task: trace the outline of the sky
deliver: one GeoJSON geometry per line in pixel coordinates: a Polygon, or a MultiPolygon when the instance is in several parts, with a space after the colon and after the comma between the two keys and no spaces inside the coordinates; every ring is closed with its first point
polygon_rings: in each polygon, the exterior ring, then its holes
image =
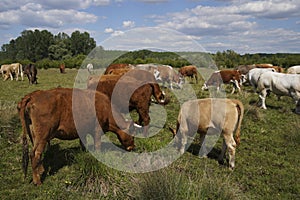
{"type": "Polygon", "coordinates": [[[106,49],[130,50],[144,48],[165,49],[175,51],[192,50],[198,45],[202,50],[213,53],[220,51],[233,50],[239,54],[252,53],[300,53],[300,0],[294,0],[204,0],[41,0],[0,0],[0,45],[7,44],[12,39],[18,38],[23,30],[47,30],[55,35],[61,32],[69,34],[77,30],[81,32],[87,31],[97,44],[102,46],[106,49]]]}

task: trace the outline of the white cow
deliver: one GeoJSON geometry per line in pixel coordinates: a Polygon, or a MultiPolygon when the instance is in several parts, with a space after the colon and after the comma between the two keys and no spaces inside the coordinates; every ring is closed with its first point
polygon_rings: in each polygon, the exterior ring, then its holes
{"type": "MultiPolygon", "coordinates": [[[[272,92],[278,96],[287,96],[291,97],[295,100],[296,104],[300,98],[300,75],[294,74],[286,74],[274,72],[266,72],[262,74],[261,75],[258,81],[258,85],[257,89],[259,93],[259,96],[262,102],[261,108],[266,109],[265,100],[267,95],[267,91],[271,91],[272,92]]],[[[296,113],[300,115],[300,109],[299,111],[297,107],[296,109],[296,113]]]]}
{"type": "Polygon", "coordinates": [[[87,63],[87,69],[90,74],[92,73],[93,69],[93,64],[89,63],[88,65],[87,63]]]}
{"type": "Polygon", "coordinates": [[[257,85],[257,83],[260,77],[263,73],[268,71],[275,72],[275,69],[273,68],[255,68],[253,69],[252,69],[247,73],[246,78],[249,83],[253,86],[254,90],[255,91],[256,91],[257,85]]]}
{"type": "Polygon", "coordinates": [[[293,66],[288,68],[287,71],[288,74],[300,74],[300,65],[296,65],[298,66],[293,66]]]}
{"type": "Polygon", "coordinates": [[[17,75],[16,76],[16,80],[18,81],[19,75],[21,78],[23,82],[24,79],[23,66],[19,63],[11,63],[13,64],[9,64],[1,65],[0,73],[1,72],[4,78],[4,81],[8,79],[10,77],[11,80],[13,80],[13,74],[17,75]]]}
{"type": "Polygon", "coordinates": [[[228,147],[229,155],[229,165],[230,169],[234,169],[235,157],[235,150],[237,146],[240,142],[240,130],[243,117],[244,113],[244,106],[239,100],[233,99],[211,98],[207,98],[203,99],[198,99],[185,102],[182,106],[177,119],[177,126],[176,130],[171,128],[170,129],[173,133],[179,145],[179,150],[181,154],[184,153],[188,139],[188,136],[193,136],[196,132],[200,134],[200,143],[203,149],[205,149],[205,145],[206,135],[215,134],[222,134],[223,138],[224,138],[223,143],[222,151],[219,157],[219,162],[223,162],[226,150],[228,147]]]}

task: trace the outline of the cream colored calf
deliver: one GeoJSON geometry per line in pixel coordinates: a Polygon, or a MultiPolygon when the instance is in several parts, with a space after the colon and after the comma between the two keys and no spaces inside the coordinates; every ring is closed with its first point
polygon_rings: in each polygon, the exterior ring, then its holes
{"type": "Polygon", "coordinates": [[[170,128],[176,138],[179,145],[179,151],[183,154],[186,148],[188,136],[192,137],[196,132],[200,133],[202,149],[204,149],[205,153],[205,146],[204,142],[206,135],[215,134],[222,134],[224,139],[223,144],[222,151],[219,157],[219,162],[223,162],[226,150],[228,147],[229,155],[229,165],[230,169],[233,169],[235,165],[235,153],[236,147],[240,142],[240,133],[241,123],[243,118],[244,112],[244,106],[239,100],[231,99],[209,98],[205,99],[200,99],[188,101],[183,104],[179,113],[177,121],[177,129],[175,130],[170,128]],[[235,131],[235,137],[233,136],[235,131]]]}

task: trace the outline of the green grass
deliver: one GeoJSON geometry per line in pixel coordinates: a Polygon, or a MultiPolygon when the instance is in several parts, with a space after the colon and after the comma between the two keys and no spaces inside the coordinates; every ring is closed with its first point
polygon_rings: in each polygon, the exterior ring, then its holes
{"type": "MultiPolygon", "coordinates": [[[[146,173],[130,173],[116,170],[105,165],[98,161],[88,152],[81,152],[78,140],[71,141],[53,140],[50,149],[44,153],[44,164],[47,172],[42,186],[36,187],[31,182],[31,165],[29,164],[28,176],[24,181],[21,162],[22,156],[21,127],[16,108],[18,101],[26,94],[38,89],[48,89],[56,87],[73,87],[77,69],[68,69],[66,74],[60,74],[58,69],[38,70],[38,85],[29,85],[27,79],[23,81],[0,81],[0,199],[7,199],[300,199],[300,171],[299,167],[300,155],[300,116],[293,112],[294,104],[291,98],[283,97],[279,102],[273,94],[266,101],[268,109],[264,110],[257,107],[258,98],[257,94],[251,92],[251,87],[243,87],[244,91],[240,94],[227,95],[227,97],[240,99],[245,107],[245,116],[242,124],[241,143],[236,152],[236,167],[234,171],[229,171],[226,165],[218,165],[217,157],[221,149],[221,138],[206,159],[198,157],[199,147],[199,137],[195,138],[189,150],[182,156],[166,168],[146,173]]],[[[165,125],[159,133],[147,139],[137,138],[135,153],[151,152],[166,146],[172,139],[172,135],[168,129],[169,125],[175,128],[179,107],[178,102],[168,89],[167,91],[171,98],[170,104],[166,105],[167,115],[167,120],[165,125]]],[[[202,82],[193,86],[198,98],[208,97],[210,93],[201,91],[202,82]]],[[[114,134],[108,133],[109,137],[116,145],[120,145],[114,134]]],[[[161,116],[151,118],[154,125],[159,122],[161,116]]],[[[108,152],[108,157],[115,152],[108,152]]],[[[226,88],[228,93],[231,88],[226,88]]],[[[153,129],[158,128],[152,125],[153,129]]]]}

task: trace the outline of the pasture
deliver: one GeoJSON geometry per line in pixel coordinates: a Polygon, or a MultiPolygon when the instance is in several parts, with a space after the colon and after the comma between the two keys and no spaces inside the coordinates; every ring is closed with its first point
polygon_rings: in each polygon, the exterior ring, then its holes
{"type": "MultiPolygon", "coordinates": [[[[75,77],[77,73],[77,69],[66,69],[66,74],[60,74],[58,69],[38,70],[38,85],[29,85],[27,78],[23,81],[4,81],[0,78],[0,183],[0,199],[7,199],[300,199],[300,170],[299,166],[300,158],[300,116],[294,113],[294,101],[288,97],[283,97],[279,101],[273,93],[266,100],[268,110],[263,110],[257,107],[258,95],[252,92],[252,88],[248,86],[242,87],[243,93],[228,94],[232,89],[226,86],[227,97],[241,100],[245,108],[245,113],[241,129],[241,143],[236,152],[236,167],[234,171],[230,171],[227,167],[227,162],[223,165],[218,164],[217,158],[221,150],[222,139],[221,138],[206,158],[199,158],[199,135],[195,138],[189,149],[178,159],[167,167],[156,171],[145,173],[131,173],[119,171],[109,167],[96,160],[89,152],[82,152],[78,140],[70,141],[52,140],[50,148],[43,154],[46,173],[42,186],[36,187],[31,182],[31,164],[29,164],[27,179],[23,180],[22,159],[21,126],[16,107],[18,102],[25,94],[40,89],[48,89],[56,87],[73,87],[75,77]]],[[[158,134],[149,138],[137,138],[135,152],[149,152],[154,151],[166,145],[172,138],[172,134],[167,127],[175,128],[179,105],[171,90],[163,89],[170,95],[171,101],[165,108],[167,112],[167,119],[166,124],[158,134]]],[[[192,84],[198,98],[209,97],[209,91],[201,91],[203,80],[196,84],[192,84]]],[[[119,144],[114,134],[107,133],[114,141],[119,144]]],[[[159,116],[150,118],[154,122],[159,120],[159,116]]]]}

